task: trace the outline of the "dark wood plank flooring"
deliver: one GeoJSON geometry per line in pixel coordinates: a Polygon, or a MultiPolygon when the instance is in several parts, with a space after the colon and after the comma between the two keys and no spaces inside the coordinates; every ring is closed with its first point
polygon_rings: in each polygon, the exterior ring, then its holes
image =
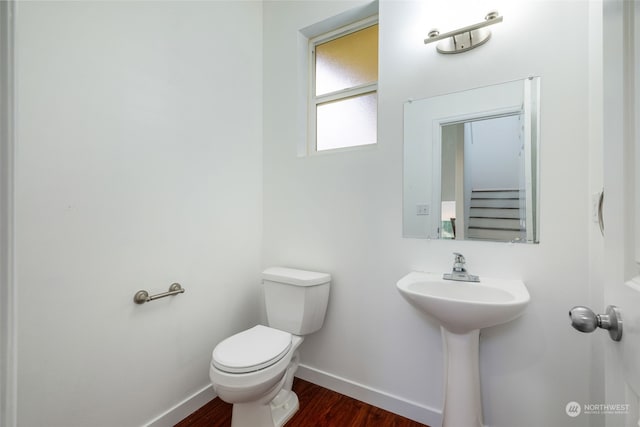
{"type": "MultiPolygon", "coordinates": [[[[285,427],[429,427],[419,423],[351,398],[295,377],[293,388],[298,396],[300,403],[300,408],[285,427]]],[[[231,405],[216,398],[174,426],[177,427],[229,427],[231,423],[231,405]]]]}

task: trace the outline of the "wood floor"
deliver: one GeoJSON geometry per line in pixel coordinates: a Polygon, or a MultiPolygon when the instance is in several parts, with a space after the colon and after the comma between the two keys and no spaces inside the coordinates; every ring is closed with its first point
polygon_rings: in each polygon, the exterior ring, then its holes
{"type": "MultiPolygon", "coordinates": [[[[295,377],[293,389],[298,396],[300,403],[300,409],[286,425],[286,427],[429,427],[419,423],[348,397],[295,377]]],[[[174,426],[177,427],[229,427],[231,423],[231,410],[232,406],[216,398],[174,426]]]]}

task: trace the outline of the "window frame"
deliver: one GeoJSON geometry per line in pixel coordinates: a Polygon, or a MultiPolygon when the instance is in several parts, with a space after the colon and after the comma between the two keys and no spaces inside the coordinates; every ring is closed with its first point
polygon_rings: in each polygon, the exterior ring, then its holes
{"type": "MultiPolygon", "coordinates": [[[[316,96],[316,82],[315,51],[317,46],[373,26],[378,25],[378,42],[379,40],[379,18],[377,14],[340,27],[309,39],[308,50],[309,65],[308,108],[307,154],[318,154],[360,149],[377,145],[378,141],[377,135],[378,117],[378,80],[372,83],[362,84],[316,96]],[[376,93],[376,141],[372,143],[318,150],[317,143],[317,106],[324,104],[373,93],[376,93]]],[[[379,79],[379,58],[376,65],[379,79]]]]}

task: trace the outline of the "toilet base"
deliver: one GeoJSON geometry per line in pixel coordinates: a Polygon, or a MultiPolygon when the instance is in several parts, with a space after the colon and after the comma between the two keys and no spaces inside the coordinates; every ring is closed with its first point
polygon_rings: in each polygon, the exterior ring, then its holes
{"type": "Polygon", "coordinates": [[[232,414],[231,427],[281,427],[292,418],[299,408],[299,401],[297,396],[292,390],[281,390],[269,404],[261,404],[257,402],[241,403],[237,403],[233,405],[232,414]]]}
{"type": "Polygon", "coordinates": [[[273,419],[275,427],[281,427],[292,418],[299,408],[299,401],[297,395],[291,390],[282,389],[278,394],[271,402],[270,405],[273,419]]]}

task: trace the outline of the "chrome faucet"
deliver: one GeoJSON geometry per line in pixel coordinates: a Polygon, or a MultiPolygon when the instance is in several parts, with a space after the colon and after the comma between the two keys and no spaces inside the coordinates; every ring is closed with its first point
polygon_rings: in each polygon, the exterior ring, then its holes
{"type": "Polygon", "coordinates": [[[459,253],[455,252],[453,253],[455,257],[454,259],[453,272],[466,273],[467,269],[466,271],[465,265],[466,261],[463,255],[459,253]]]}
{"type": "Polygon", "coordinates": [[[443,275],[443,279],[450,280],[470,282],[481,282],[478,276],[468,274],[467,270],[465,266],[466,261],[463,255],[454,251],[454,262],[451,274],[446,273],[443,275]]]}

